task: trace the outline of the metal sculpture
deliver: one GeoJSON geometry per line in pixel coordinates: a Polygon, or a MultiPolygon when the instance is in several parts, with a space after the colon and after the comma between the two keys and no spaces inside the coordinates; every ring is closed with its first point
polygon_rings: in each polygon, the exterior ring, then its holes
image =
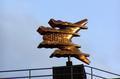
{"type": "Polygon", "coordinates": [[[78,22],[74,23],[66,22],[64,22],[60,20],[49,19],[51,20],[48,22],[51,27],[48,27],[40,26],[37,31],[38,32],[42,35],[43,35],[43,42],[40,43],[38,47],[39,48],[59,48],[53,52],[50,57],[68,57],[69,62],[70,61],[70,57],[74,57],[87,64],[91,63],[90,62],[88,58],[86,57],[89,57],[89,54],[83,53],[79,50],[80,46],[75,44],[73,44],[71,39],[74,37],[78,37],[80,35],[76,33],[78,32],[78,31],[82,29],[87,29],[86,25],[87,23],[87,19],[84,19],[78,22]]]}

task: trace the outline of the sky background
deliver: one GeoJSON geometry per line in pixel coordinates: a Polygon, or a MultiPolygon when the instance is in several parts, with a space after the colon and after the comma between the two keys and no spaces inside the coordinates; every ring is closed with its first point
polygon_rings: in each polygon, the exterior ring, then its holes
{"type": "MultiPolygon", "coordinates": [[[[39,26],[43,25],[44,26],[49,26],[48,22],[50,18],[53,18],[57,20],[61,20],[71,22],[76,22],[86,18],[88,19],[88,30],[82,30],[78,33],[81,35],[79,38],[74,38],[73,41],[75,43],[81,45],[80,51],[81,50],[86,53],[90,53],[90,58],[89,58],[91,62],[90,65],[91,66],[106,70],[120,74],[120,21],[120,0],[0,0],[0,70],[18,69],[33,68],[41,68],[46,67],[61,66],[65,65],[67,58],[49,58],[49,57],[54,50],[55,49],[38,49],[37,47],[42,40],[42,37],[35,31],[37,30],[39,26]]],[[[73,57],[72,60],[74,65],[78,64],[82,64],[83,63],[73,57]]]]}

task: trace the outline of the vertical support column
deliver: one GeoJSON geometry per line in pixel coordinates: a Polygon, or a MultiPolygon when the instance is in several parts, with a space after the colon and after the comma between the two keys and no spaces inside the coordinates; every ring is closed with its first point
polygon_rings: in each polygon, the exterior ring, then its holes
{"type": "Polygon", "coordinates": [[[28,75],[29,79],[31,79],[31,70],[29,70],[29,77],[28,75]]]}
{"type": "Polygon", "coordinates": [[[68,61],[66,62],[66,66],[72,66],[71,56],[68,56],[68,61]]]}
{"type": "Polygon", "coordinates": [[[91,79],[93,79],[93,70],[91,66],[91,79]]]}

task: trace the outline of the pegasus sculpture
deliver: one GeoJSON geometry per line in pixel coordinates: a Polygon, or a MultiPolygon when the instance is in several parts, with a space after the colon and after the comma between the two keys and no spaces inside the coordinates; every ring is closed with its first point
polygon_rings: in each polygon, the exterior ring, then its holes
{"type": "Polygon", "coordinates": [[[80,46],[73,43],[72,44],[72,39],[73,37],[77,37],[80,35],[77,32],[82,29],[87,29],[86,25],[87,23],[87,19],[84,19],[78,22],[74,23],[68,22],[64,22],[60,20],[49,19],[51,20],[48,22],[51,27],[48,27],[40,26],[37,31],[38,32],[42,35],[43,35],[43,41],[39,44],[38,48],[59,48],[57,49],[52,53],[50,57],[74,57],[87,64],[91,63],[90,62],[88,58],[86,57],[89,57],[89,54],[83,53],[79,50],[80,46]]]}

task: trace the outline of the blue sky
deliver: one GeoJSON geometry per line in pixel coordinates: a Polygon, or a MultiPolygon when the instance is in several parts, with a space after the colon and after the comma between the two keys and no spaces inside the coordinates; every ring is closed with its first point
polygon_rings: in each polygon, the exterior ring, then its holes
{"type": "MultiPolygon", "coordinates": [[[[37,48],[38,44],[42,41],[41,37],[36,31],[37,29],[40,25],[49,26],[47,22],[48,22],[50,18],[53,18],[59,20],[74,22],[76,22],[82,19],[87,18],[88,20],[88,30],[82,31],[82,30],[78,33],[82,36],[81,37],[73,39],[73,42],[79,44],[83,48],[80,48],[82,51],[90,54],[90,58],[91,62],[90,66],[98,67],[99,68],[118,73],[120,73],[120,49],[120,40],[120,30],[119,32],[120,26],[120,8],[119,10],[120,4],[119,6],[120,1],[118,0],[1,0],[0,3],[0,45],[1,43],[0,50],[0,70],[15,69],[33,68],[40,67],[48,67],[65,65],[66,59],[67,58],[59,58],[61,59],[55,58],[49,58],[49,55],[55,50],[53,49],[39,49],[37,48]]],[[[73,58],[72,60],[74,64],[80,64],[83,62],[78,61],[78,60],[73,58]]]]}

